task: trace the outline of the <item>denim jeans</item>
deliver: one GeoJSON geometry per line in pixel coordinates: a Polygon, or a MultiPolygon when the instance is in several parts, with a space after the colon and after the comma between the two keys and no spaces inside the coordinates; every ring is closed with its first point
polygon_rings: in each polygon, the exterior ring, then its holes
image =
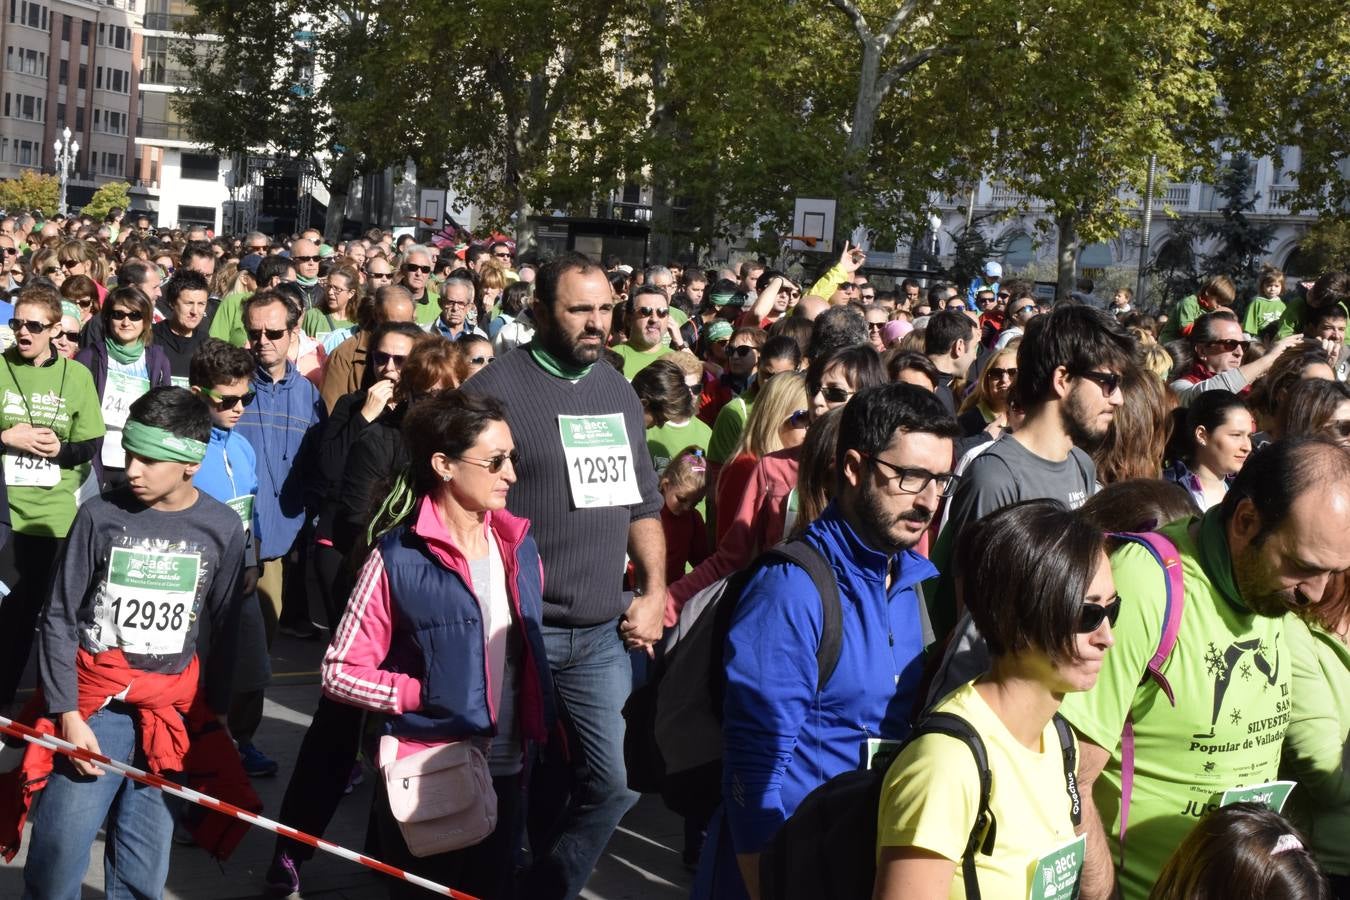
{"type": "Polygon", "coordinates": [[[523,896],[548,900],[577,897],[623,816],[639,799],[627,786],[623,749],[625,724],[620,712],[631,690],[633,674],[628,655],[617,632],[617,620],[593,626],[573,628],[543,625],[542,633],[553,676],[559,710],[567,730],[567,750],[551,743],[530,778],[528,820],[534,859],[523,896]]]}
{"type": "MultiPolygon", "coordinates": [[[[66,757],[58,757],[46,787],[39,793],[24,873],[24,900],[78,900],[89,861],[89,851],[100,829],[106,825],[104,862],[105,893],[109,900],[146,900],[162,896],[168,873],[173,819],[162,792],[108,771],[99,777],[77,776],[66,757]]],[[[112,704],[87,719],[103,754],[112,759],[141,767],[145,765],[133,711],[121,704],[112,704]]]]}

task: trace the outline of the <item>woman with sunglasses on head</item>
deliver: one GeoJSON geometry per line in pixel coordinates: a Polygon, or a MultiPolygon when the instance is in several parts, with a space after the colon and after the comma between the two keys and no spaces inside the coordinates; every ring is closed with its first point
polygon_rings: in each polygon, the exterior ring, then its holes
{"type": "Polygon", "coordinates": [[[1252,452],[1252,437],[1255,432],[1255,423],[1244,400],[1225,390],[1215,390],[1202,393],[1187,410],[1177,410],[1174,414],[1178,423],[1164,455],[1169,462],[1163,477],[1188,489],[1202,512],[1222,502],[1230,484],[1252,452]]]}
{"type": "Polygon", "coordinates": [[[120,287],[109,293],[100,311],[100,319],[105,337],[101,343],[90,343],[75,356],[93,375],[107,432],[94,461],[100,489],[106,490],[124,483],[126,462],[120,435],[132,402],[154,387],[171,385],[171,365],[163,350],[151,344],[152,304],[148,296],[137,287],[120,287]]]}
{"type": "MultiPolygon", "coordinates": [[[[378,714],[382,764],[459,742],[491,776],[490,796],[460,798],[466,803],[496,803],[496,825],[486,837],[461,849],[418,858],[409,851],[382,784],[377,784],[373,818],[385,858],[397,866],[488,900],[513,896],[514,861],[524,822],[522,798],[524,757],[530,745],[545,741],[551,718],[551,679],[541,634],[542,600],[539,556],[526,522],[505,511],[507,491],[515,479],[515,446],[500,402],[449,391],[427,397],[410,411],[402,429],[410,463],[371,523],[371,549],[322,671],[326,695],[378,714]]],[[[422,897],[419,887],[391,882],[391,897],[422,897]]]]}
{"type": "MultiPolygon", "coordinates": [[[[1052,500],[1030,500],[1007,506],[972,524],[962,536],[957,551],[964,603],[990,650],[989,671],[939,700],[933,712],[954,715],[968,724],[985,745],[990,779],[989,807],[994,821],[992,846],[973,854],[973,869],[982,897],[1025,897],[1042,860],[1074,840],[1078,799],[1066,778],[1064,741],[1077,743],[1066,723],[1053,721],[1065,694],[1092,689],[1113,638],[1111,629],[1120,608],[1102,533],[1081,515],[1052,500]]],[[[878,813],[876,900],[942,900],[968,897],[966,849],[977,819],[981,780],[972,752],[963,740],[945,734],[923,733],[902,748],[885,775],[878,813]]],[[[1065,866],[1082,867],[1081,846],[1074,860],[1065,866]]]]}
{"type": "Polygon", "coordinates": [[[16,343],[4,352],[0,368],[0,391],[6,401],[0,405],[0,444],[3,448],[4,489],[8,496],[9,523],[14,535],[6,550],[13,549],[14,574],[0,562],[0,573],[11,591],[0,605],[0,707],[11,702],[27,661],[37,616],[45,600],[51,566],[75,516],[77,491],[87,476],[104,428],[94,381],[86,368],[59,355],[52,346],[63,315],[60,297],[50,288],[31,287],[19,293],[11,325],[16,343]]]}

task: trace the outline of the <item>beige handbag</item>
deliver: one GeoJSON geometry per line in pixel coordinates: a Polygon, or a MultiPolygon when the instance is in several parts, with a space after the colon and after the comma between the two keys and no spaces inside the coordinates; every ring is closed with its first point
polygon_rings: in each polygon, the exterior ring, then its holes
{"type": "Polygon", "coordinates": [[[398,738],[384,734],[379,743],[379,763],[384,780],[391,814],[398,823],[408,850],[413,856],[426,857],[474,845],[485,839],[495,828],[497,817],[497,799],[486,759],[482,751],[471,741],[458,741],[423,750],[401,759],[397,758],[398,738]]]}

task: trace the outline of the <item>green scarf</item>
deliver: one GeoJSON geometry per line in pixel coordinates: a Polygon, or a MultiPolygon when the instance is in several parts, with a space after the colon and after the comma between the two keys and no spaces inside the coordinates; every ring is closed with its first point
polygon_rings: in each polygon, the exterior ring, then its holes
{"type": "Polygon", "coordinates": [[[127,365],[137,362],[142,358],[145,348],[143,341],[138,341],[125,345],[119,344],[110,337],[105,337],[105,344],[110,357],[123,365],[127,365]]]}
{"type": "Polygon", "coordinates": [[[548,373],[556,377],[575,382],[586,376],[594,364],[589,364],[579,367],[561,360],[546,351],[536,342],[532,341],[528,346],[529,352],[537,364],[548,373]]]}
{"type": "Polygon", "coordinates": [[[306,277],[297,274],[296,278],[296,282],[303,287],[311,287],[318,283],[318,277],[306,277]]]}
{"type": "Polygon", "coordinates": [[[1242,613],[1249,611],[1240,594],[1235,582],[1224,522],[1220,506],[1214,506],[1202,516],[1198,533],[1197,542],[1201,566],[1219,593],[1242,613]]]}

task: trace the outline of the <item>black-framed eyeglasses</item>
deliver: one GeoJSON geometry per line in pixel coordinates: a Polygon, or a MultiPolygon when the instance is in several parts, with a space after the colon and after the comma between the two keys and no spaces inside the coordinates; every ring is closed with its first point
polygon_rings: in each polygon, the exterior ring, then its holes
{"type": "Polygon", "coordinates": [[[109,318],[113,321],[119,321],[128,320],[132,322],[141,322],[144,317],[142,312],[138,310],[111,309],[108,313],[109,318]]]}
{"type": "Polygon", "coordinates": [[[25,330],[34,335],[38,334],[51,327],[51,323],[47,323],[31,320],[21,320],[17,318],[11,318],[9,321],[9,326],[12,331],[17,333],[21,330],[25,330]]]}
{"type": "Polygon", "coordinates": [[[881,332],[884,328],[886,323],[884,322],[876,323],[870,322],[866,324],[868,332],[881,332]]]}
{"type": "Polygon", "coordinates": [[[519,455],[517,451],[513,450],[508,453],[500,453],[486,459],[463,456],[459,457],[460,460],[473,463],[481,466],[494,474],[499,473],[508,461],[514,469],[519,463],[519,455]]]}
{"type": "Polygon", "coordinates": [[[1109,621],[1113,627],[1118,618],[1121,607],[1121,599],[1119,594],[1115,594],[1109,603],[1102,605],[1091,603],[1085,603],[1081,610],[1077,632],[1084,634],[1089,634],[1098,630],[1104,621],[1109,621]]]}
{"type": "Polygon", "coordinates": [[[391,354],[376,350],[371,353],[370,357],[372,365],[377,369],[381,369],[392,363],[397,368],[401,368],[407,359],[407,354],[391,354]]]}
{"type": "Polygon", "coordinates": [[[1116,393],[1121,388],[1122,376],[1116,373],[1102,372],[1089,370],[1077,373],[1078,377],[1082,377],[1095,383],[1102,389],[1103,396],[1108,398],[1116,393]]]}
{"type": "Polygon", "coordinates": [[[884,479],[894,490],[904,494],[918,494],[926,490],[930,483],[935,483],[940,497],[950,497],[961,477],[952,472],[934,473],[922,468],[912,467],[901,467],[872,455],[867,454],[863,456],[876,466],[883,466],[895,473],[884,479]]]}
{"type": "Polygon", "coordinates": [[[495,258],[504,259],[510,259],[512,255],[508,252],[495,252],[491,255],[495,258]]]}
{"type": "Polygon", "coordinates": [[[265,253],[270,249],[270,245],[264,244],[260,245],[250,246],[245,248],[248,253],[258,253],[260,254],[265,253]]]}
{"type": "Polygon", "coordinates": [[[249,342],[255,344],[260,343],[264,336],[270,341],[275,343],[280,340],[288,333],[286,329],[246,329],[246,334],[249,342]]]}
{"type": "Polygon", "coordinates": [[[641,306],[634,309],[635,315],[640,318],[652,317],[653,316],[660,319],[666,319],[669,315],[669,309],[662,307],[641,306]]]}
{"type": "Polygon", "coordinates": [[[840,404],[845,403],[853,396],[855,392],[848,389],[835,386],[822,387],[820,391],[824,400],[828,403],[840,404]]]}
{"type": "Polygon", "coordinates": [[[428,265],[422,265],[410,263],[404,263],[402,266],[402,271],[408,273],[419,272],[423,274],[430,274],[432,270],[432,267],[428,265]]]}
{"type": "Polygon", "coordinates": [[[256,396],[256,392],[248,391],[240,395],[229,395],[221,394],[210,388],[199,388],[200,392],[211,400],[217,411],[223,412],[241,404],[246,407],[250,405],[256,396]]]}

